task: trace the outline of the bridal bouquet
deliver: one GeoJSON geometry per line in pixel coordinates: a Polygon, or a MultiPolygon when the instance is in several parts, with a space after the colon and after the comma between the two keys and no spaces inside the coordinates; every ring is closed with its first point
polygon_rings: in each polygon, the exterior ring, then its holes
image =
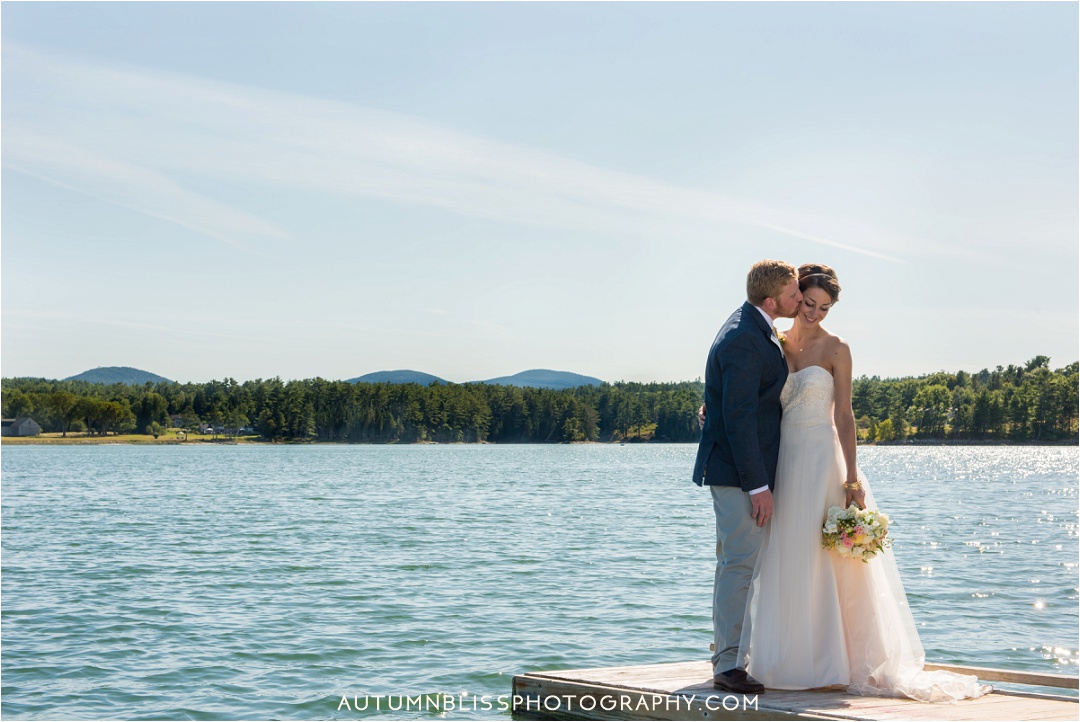
{"type": "Polygon", "coordinates": [[[861,509],[854,505],[845,509],[835,506],[829,509],[822,530],[822,543],[825,548],[835,550],[842,556],[857,559],[867,563],[871,557],[892,544],[888,534],[889,519],[887,515],[875,510],[861,509]]]}

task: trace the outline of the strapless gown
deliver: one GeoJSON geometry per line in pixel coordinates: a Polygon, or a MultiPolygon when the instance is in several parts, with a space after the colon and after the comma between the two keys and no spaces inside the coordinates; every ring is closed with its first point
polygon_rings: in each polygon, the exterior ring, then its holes
{"type": "MultiPolygon", "coordinates": [[[[740,655],[750,674],[772,689],[808,689],[840,685],[857,694],[907,697],[930,702],[945,702],[983,695],[991,689],[980,685],[975,677],[923,669],[924,653],[891,549],[875,556],[867,563],[842,557],[821,547],[821,528],[829,507],[844,505],[845,462],[833,419],[833,376],[821,366],[811,366],[790,374],[780,398],[783,409],[780,447],[774,497],[774,515],[765,532],[750,596],[740,655]]],[[[865,479],[867,508],[877,508],[865,479]]]]}

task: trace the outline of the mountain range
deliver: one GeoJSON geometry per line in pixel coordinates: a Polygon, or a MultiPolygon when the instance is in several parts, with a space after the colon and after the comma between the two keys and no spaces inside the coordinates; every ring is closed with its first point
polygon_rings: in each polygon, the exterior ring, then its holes
{"type": "MultiPolygon", "coordinates": [[[[509,376],[471,382],[493,385],[507,385],[511,386],[545,388],[559,390],[588,385],[599,386],[604,382],[597,378],[569,372],[543,369],[533,369],[509,376]]],[[[450,382],[437,376],[413,370],[377,371],[348,381],[355,383],[417,383],[426,386],[433,382],[445,384],[450,382]]]]}
{"type": "MultiPolygon", "coordinates": [[[[599,386],[604,382],[597,378],[569,372],[544,369],[533,369],[508,376],[473,382],[494,385],[543,388],[559,390],[588,385],[599,386]]],[[[142,385],[146,383],[171,382],[167,378],[145,371],[129,367],[100,367],[64,379],[93,383],[142,385]]],[[[450,382],[434,375],[413,370],[403,369],[390,371],[378,371],[347,380],[351,383],[390,383],[394,384],[415,383],[426,386],[432,383],[446,384],[450,382]]]]}

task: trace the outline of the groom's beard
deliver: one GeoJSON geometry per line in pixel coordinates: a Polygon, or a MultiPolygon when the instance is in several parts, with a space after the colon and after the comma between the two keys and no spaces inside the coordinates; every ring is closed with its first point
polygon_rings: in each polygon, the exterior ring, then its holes
{"type": "Polygon", "coordinates": [[[789,312],[783,312],[781,307],[779,303],[776,305],[781,312],[778,314],[778,318],[784,318],[793,319],[798,316],[801,308],[801,303],[797,304],[793,310],[789,312]]]}
{"type": "Polygon", "coordinates": [[[795,304],[793,309],[789,312],[784,310],[784,305],[780,297],[773,297],[776,309],[776,319],[783,318],[792,319],[797,316],[802,306],[801,300],[795,304]]]}

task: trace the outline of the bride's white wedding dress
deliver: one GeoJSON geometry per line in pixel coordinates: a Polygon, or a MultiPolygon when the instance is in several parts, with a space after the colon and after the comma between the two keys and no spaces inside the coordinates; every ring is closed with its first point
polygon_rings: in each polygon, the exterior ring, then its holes
{"type": "MultiPolygon", "coordinates": [[[[824,367],[811,366],[790,374],[781,396],[783,410],[781,440],[775,488],[774,515],[767,528],[759,556],[740,653],[748,673],[772,689],[806,689],[842,685],[857,694],[909,697],[928,702],[950,701],[983,695],[991,688],[979,685],[976,678],[940,671],[923,671],[924,654],[891,549],[875,556],[867,563],[840,556],[821,547],[821,528],[829,506],[844,506],[845,463],[833,419],[833,377],[824,367]]],[[[878,508],[864,479],[867,508],[878,508]]]]}

